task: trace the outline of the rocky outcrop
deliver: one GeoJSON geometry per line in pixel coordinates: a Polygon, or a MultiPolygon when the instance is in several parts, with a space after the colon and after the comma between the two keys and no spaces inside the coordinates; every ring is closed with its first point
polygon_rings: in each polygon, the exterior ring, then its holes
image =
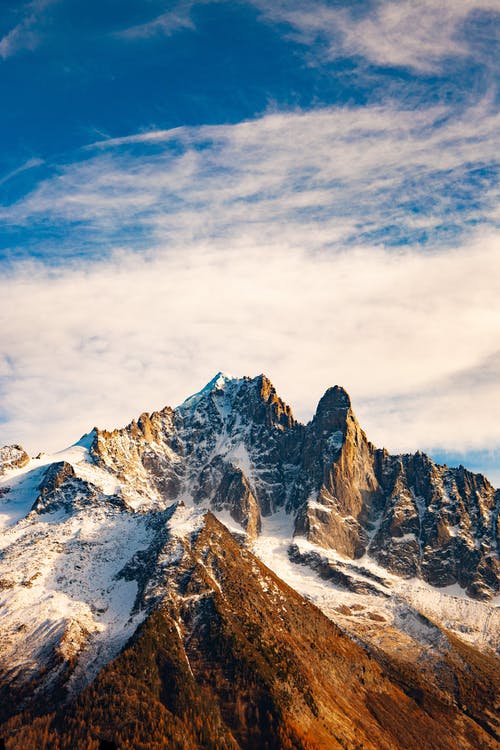
{"type": "Polygon", "coordinates": [[[329,388],[321,400],[312,422],[306,427],[300,473],[292,494],[291,504],[299,508],[294,533],[306,536],[310,541],[325,547],[331,547],[352,558],[361,557],[367,550],[369,534],[381,505],[383,496],[375,473],[374,460],[375,450],[360,427],[351,408],[349,396],[341,387],[329,388]]]}
{"type": "Polygon", "coordinates": [[[181,488],[182,470],[182,447],[175,431],[173,410],[168,407],[161,411],[150,414],[145,413],[124,428],[110,431],[96,429],[90,451],[91,456],[97,465],[113,474],[125,488],[125,497],[127,497],[127,488],[134,494],[138,494],[151,505],[164,507],[178,496],[181,488]]]}
{"type": "Polygon", "coordinates": [[[11,445],[7,445],[0,448],[0,477],[4,475],[9,470],[22,468],[28,464],[30,460],[29,456],[23,448],[20,445],[15,444],[11,445]]]}
{"type": "Polygon", "coordinates": [[[45,474],[43,480],[39,486],[39,494],[32,507],[31,511],[38,514],[49,513],[60,510],[67,512],[80,509],[90,505],[94,505],[100,501],[112,506],[122,507],[123,503],[119,496],[108,496],[104,499],[98,489],[89,482],[83,480],[77,476],[71,464],[61,461],[50,465],[45,474]]]}
{"type": "Polygon", "coordinates": [[[258,503],[246,478],[242,471],[233,465],[228,465],[218,489],[212,501],[212,506],[217,510],[228,510],[232,518],[244,528],[250,539],[254,538],[261,532],[261,517],[258,503]]]}
{"type": "Polygon", "coordinates": [[[310,500],[300,507],[295,518],[295,535],[304,536],[311,542],[322,547],[335,549],[341,553],[353,559],[358,559],[364,555],[368,542],[368,536],[366,531],[359,521],[351,515],[346,516],[339,510],[337,498],[322,487],[319,492],[316,499],[310,500]]]}
{"type": "Polygon", "coordinates": [[[393,572],[408,577],[419,575],[434,586],[446,586],[457,583],[475,598],[492,598],[499,590],[500,571],[498,559],[498,508],[500,496],[483,476],[473,474],[462,467],[456,469],[436,465],[422,453],[393,457],[382,451],[378,454],[377,471],[386,499],[377,532],[370,546],[370,552],[378,561],[393,572]]]}
{"type": "Polygon", "coordinates": [[[387,597],[388,582],[385,581],[365,570],[364,578],[360,578],[358,568],[355,575],[351,572],[349,564],[344,564],[338,561],[329,560],[317,552],[301,552],[297,544],[290,544],[288,551],[289,559],[296,564],[306,565],[317,572],[322,579],[326,580],[342,589],[359,594],[370,594],[387,597]]]}

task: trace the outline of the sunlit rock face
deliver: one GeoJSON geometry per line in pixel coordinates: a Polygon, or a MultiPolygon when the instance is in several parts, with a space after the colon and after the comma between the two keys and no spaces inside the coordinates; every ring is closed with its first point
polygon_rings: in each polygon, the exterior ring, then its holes
{"type": "Polygon", "coordinates": [[[4,475],[7,471],[24,467],[30,460],[28,455],[21,445],[13,444],[0,447],[0,476],[4,475]]]}
{"type": "Polygon", "coordinates": [[[285,504],[297,473],[303,427],[294,420],[291,410],[277,395],[273,386],[265,376],[237,379],[219,373],[201,392],[191,397],[175,410],[168,408],[150,415],[144,414],[125,428],[111,432],[96,430],[90,453],[98,465],[113,472],[147,504],[155,503],[160,506],[186,496],[198,503],[207,501],[220,503],[220,495],[227,481],[227,470],[238,470],[256,502],[260,513],[269,514],[285,504]]]}
{"type": "Polygon", "coordinates": [[[326,547],[331,547],[352,558],[359,558],[365,553],[369,539],[368,533],[381,506],[382,494],[374,472],[374,449],[361,429],[352,411],[349,396],[342,388],[336,387],[328,390],[320,401],[315,416],[306,428],[300,473],[292,497],[292,503],[298,510],[295,533],[306,535],[310,541],[326,547]]]}

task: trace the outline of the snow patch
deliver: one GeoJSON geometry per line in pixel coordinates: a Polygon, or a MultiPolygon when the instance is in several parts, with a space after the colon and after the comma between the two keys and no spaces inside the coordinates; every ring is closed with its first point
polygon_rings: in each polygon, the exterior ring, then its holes
{"type": "Polygon", "coordinates": [[[193,534],[198,532],[202,529],[207,511],[206,507],[189,507],[179,504],[173,514],[167,525],[170,532],[174,537],[181,538],[189,537],[193,534]]]}
{"type": "Polygon", "coordinates": [[[176,407],[176,410],[190,410],[197,406],[202,399],[207,395],[215,391],[222,391],[228,383],[241,381],[242,380],[224,372],[218,372],[201,390],[184,400],[180,405],[176,407]]]}

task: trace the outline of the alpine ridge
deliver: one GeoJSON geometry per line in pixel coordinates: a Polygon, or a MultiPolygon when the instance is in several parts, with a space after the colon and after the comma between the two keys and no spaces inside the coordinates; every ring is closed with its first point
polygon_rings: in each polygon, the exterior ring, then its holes
{"type": "Polygon", "coordinates": [[[337,386],[328,389],[307,426],[297,422],[266,376],[236,378],[220,372],[200,391],[177,407],[142,415],[122,429],[94,429],[66,451],[30,459],[19,445],[0,448],[0,587],[2,648],[0,652],[0,715],[8,748],[98,748],[100,738],[110,737],[122,748],[455,748],[498,748],[498,608],[500,569],[498,550],[500,493],[481,475],[436,464],[424,454],[393,455],[372,445],[359,425],[346,390],[337,386]]]}
{"type": "Polygon", "coordinates": [[[235,379],[219,373],[203,390],[176,409],[144,415],[124,429],[110,433],[97,431],[90,450],[96,464],[117,474],[149,503],[151,484],[159,502],[170,502],[186,495],[196,503],[207,502],[220,510],[227,508],[234,520],[255,534],[262,514],[266,516],[283,507],[296,514],[295,533],[327,549],[334,549],[350,558],[358,558],[367,553],[390,571],[409,578],[416,575],[436,586],[458,584],[474,597],[487,600],[498,593],[500,577],[497,548],[499,495],[484,477],[464,470],[437,466],[424,454],[394,456],[373,447],[356,421],[347,392],[337,386],[326,391],[311,422],[306,427],[295,422],[290,407],[283,403],[266,377],[235,379]]]}

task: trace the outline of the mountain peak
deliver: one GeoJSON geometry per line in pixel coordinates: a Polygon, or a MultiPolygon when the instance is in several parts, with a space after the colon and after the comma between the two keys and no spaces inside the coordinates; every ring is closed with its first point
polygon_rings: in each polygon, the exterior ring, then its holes
{"type": "Polygon", "coordinates": [[[234,381],[240,379],[231,374],[223,371],[219,371],[205,387],[205,389],[222,388],[227,382],[234,381]]]}
{"type": "Polygon", "coordinates": [[[319,401],[313,421],[322,430],[330,431],[337,430],[341,430],[345,431],[347,416],[351,407],[350,397],[344,388],[336,385],[327,389],[323,397],[319,401]]]}
{"type": "Polygon", "coordinates": [[[318,408],[340,408],[342,409],[351,407],[351,403],[350,398],[346,390],[342,386],[335,385],[335,386],[328,388],[319,403],[318,408]]]}
{"type": "Polygon", "coordinates": [[[199,394],[210,392],[215,390],[219,390],[224,389],[227,384],[240,381],[241,379],[229,373],[223,371],[219,371],[199,392],[199,394]]]}
{"type": "Polygon", "coordinates": [[[229,383],[234,383],[239,382],[242,380],[226,372],[219,371],[201,390],[190,396],[181,403],[177,408],[180,409],[186,409],[194,406],[205,396],[212,392],[224,390],[229,383]]]}

